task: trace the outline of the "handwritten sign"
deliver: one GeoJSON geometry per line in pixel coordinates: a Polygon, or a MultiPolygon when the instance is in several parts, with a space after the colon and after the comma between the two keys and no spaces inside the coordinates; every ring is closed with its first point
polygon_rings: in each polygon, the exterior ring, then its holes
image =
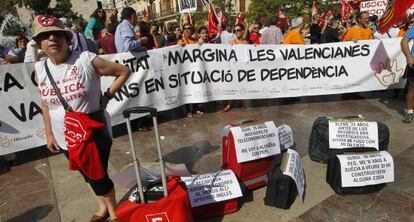
{"type": "Polygon", "coordinates": [[[235,127],[233,127],[230,129],[234,138],[235,145],[236,149],[236,154],[238,163],[241,163],[253,160],[259,159],[270,156],[280,153],[280,148],[279,141],[278,130],[273,121],[269,121],[258,124],[235,127]]]}
{"type": "Polygon", "coordinates": [[[226,201],[224,200],[234,199],[242,196],[241,188],[235,175],[231,170],[226,170],[218,172],[198,175],[194,175],[190,177],[180,177],[186,185],[190,200],[191,207],[195,207],[217,202],[226,201]]]}
{"type": "Polygon", "coordinates": [[[278,133],[280,144],[281,149],[286,149],[291,147],[294,145],[293,134],[292,129],[287,125],[285,124],[279,127],[278,128],[278,133]]]}
{"type": "Polygon", "coordinates": [[[378,124],[375,122],[358,121],[334,120],[329,120],[329,145],[331,149],[338,149],[360,147],[371,147],[379,149],[378,134],[378,124]]]}
{"type": "Polygon", "coordinates": [[[297,187],[300,198],[303,200],[303,195],[305,187],[305,176],[303,167],[299,153],[298,154],[295,150],[289,149],[288,149],[285,157],[283,158],[287,158],[286,161],[286,168],[281,170],[285,176],[286,175],[290,176],[295,182],[297,187]]]}
{"type": "Polygon", "coordinates": [[[382,151],[377,153],[357,154],[346,154],[337,156],[340,162],[341,170],[342,187],[357,187],[392,182],[394,181],[394,165],[392,156],[386,151],[382,151]]]}

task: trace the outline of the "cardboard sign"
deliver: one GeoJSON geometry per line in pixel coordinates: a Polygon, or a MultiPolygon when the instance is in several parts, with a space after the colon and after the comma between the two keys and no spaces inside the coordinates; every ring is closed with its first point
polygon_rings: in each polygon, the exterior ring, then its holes
{"type": "Polygon", "coordinates": [[[274,155],[280,153],[280,148],[279,141],[278,130],[273,121],[268,121],[260,124],[241,126],[237,127],[233,127],[230,129],[233,135],[236,150],[236,154],[238,163],[241,163],[254,160],[263,158],[274,155]]]}
{"type": "Polygon", "coordinates": [[[186,13],[193,12],[197,10],[197,1],[195,0],[178,0],[179,9],[180,13],[186,13]]]}
{"type": "Polygon", "coordinates": [[[294,145],[293,134],[292,129],[287,125],[285,124],[279,127],[278,128],[278,133],[280,144],[281,149],[286,149],[291,147],[294,145]]]}
{"type": "Polygon", "coordinates": [[[195,207],[217,202],[226,201],[224,200],[234,199],[242,196],[241,188],[235,175],[232,170],[226,170],[218,172],[198,175],[194,175],[190,177],[180,177],[186,185],[189,196],[190,202],[192,207],[195,207]]]}
{"type": "Polygon", "coordinates": [[[392,156],[386,151],[382,151],[377,153],[357,154],[346,154],[337,156],[340,162],[341,167],[341,171],[342,187],[356,187],[386,183],[394,181],[394,165],[392,156]]]}
{"type": "Polygon", "coordinates": [[[355,148],[356,147],[371,147],[379,149],[378,134],[378,126],[377,122],[356,121],[336,120],[329,120],[329,145],[331,149],[355,148]]]}
{"type": "Polygon", "coordinates": [[[361,2],[360,6],[360,10],[361,12],[365,11],[369,13],[371,15],[376,15],[380,18],[382,17],[385,12],[386,8],[388,4],[388,0],[374,0],[370,1],[367,1],[361,2]]]}
{"type": "Polygon", "coordinates": [[[303,195],[305,187],[305,176],[303,167],[299,153],[298,154],[295,150],[289,149],[288,149],[284,160],[282,166],[285,169],[281,169],[284,175],[288,175],[289,176],[295,181],[298,192],[301,199],[303,200],[303,195]]]}

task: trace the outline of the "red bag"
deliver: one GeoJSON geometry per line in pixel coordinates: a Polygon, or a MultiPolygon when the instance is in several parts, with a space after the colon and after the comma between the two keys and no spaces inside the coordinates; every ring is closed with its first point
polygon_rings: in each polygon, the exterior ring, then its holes
{"type": "MultiPolygon", "coordinates": [[[[274,156],[264,158],[246,162],[240,163],[239,164],[237,160],[236,149],[233,136],[230,128],[241,124],[231,124],[233,125],[226,126],[223,138],[222,139],[222,169],[231,169],[235,174],[241,183],[245,186],[245,190],[248,191],[262,187],[266,185],[267,181],[267,174],[271,167],[274,156]]],[[[246,123],[250,123],[255,121],[247,121],[246,123]]]]}
{"type": "Polygon", "coordinates": [[[238,209],[238,199],[236,198],[237,199],[232,199],[221,202],[210,204],[205,205],[192,208],[192,211],[194,219],[202,219],[221,216],[224,215],[233,213],[237,211],[238,209]]]}
{"type": "Polygon", "coordinates": [[[181,182],[179,177],[175,177],[168,181],[167,186],[168,192],[168,196],[164,197],[156,202],[148,203],[135,203],[128,200],[125,201],[117,207],[116,212],[118,219],[124,222],[154,222],[152,221],[161,222],[191,222],[193,221],[190,204],[187,191],[183,186],[181,182]]]}
{"type": "Polygon", "coordinates": [[[91,119],[86,113],[78,112],[66,112],[64,122],[65,130],[64,128],[65,140],[67,145],[69,156],[69,170],[76,170],[80,171],[85,174],[89,178],[95,180],[101,179],[105,176],[105,172],[93,137],[93,129],[98,128],[104,127],[104,124],[91,119]]]}

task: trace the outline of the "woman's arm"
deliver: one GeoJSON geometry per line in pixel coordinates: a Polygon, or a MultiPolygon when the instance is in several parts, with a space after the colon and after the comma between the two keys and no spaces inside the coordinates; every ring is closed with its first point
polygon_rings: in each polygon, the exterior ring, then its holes
{"type": "Polygon", "coordinates": [[[101,76],[112,76],[116,77],[114,81],[105,93],[107,97],[108,95],[111,99],[115,94],[124,84],[128,79],[131,73],[131,71],[125,66],[114,62],[110,62],[101,58],[97,56],[93,59],[92,63],[97,74],[101,76]]]}
{"type": "Polygon", "coordinates": [[[55,153],[59,152],[59,147],[53,134],[51,125],[51,121],[50,119],[48,106],[42,102],[41,104],[41,108],[44,122],[46,136],[47,142],[47,147],[51,152],[55,153]]]}

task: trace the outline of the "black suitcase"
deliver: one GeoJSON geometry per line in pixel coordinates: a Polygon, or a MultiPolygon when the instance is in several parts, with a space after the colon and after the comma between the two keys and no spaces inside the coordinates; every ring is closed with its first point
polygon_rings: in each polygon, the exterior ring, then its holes
{"type": "Polygon", "coordinates": [[[281,169],[282,161],[283,161],[283,157],[286,153],[285,151],[284,153],[276,155],[273,163],[272,168],[268,173],[268,180],[267,185],[266,194],[264,199],[265,205],[279,208],[284,209],[289,209],[297,197],[298,193],[295,181],[288,175],[284,175],[281,169]]]}
{"type": "MultiPolygon", "coordinates": [[[[341,170],[340,162],[336,154],[328,160],[326,176],[326,181],[337,194],[365,194],[374,193],[380,191],[386,184],[384,183],[380,184],[363,186],[359,187],[342,187],[341,170]]],[[[370,148],[366,148],[362,150],[358,147],[358,151],[371,151],[374,149],[370,148]]]]}
{"type": "MultiPolygon", "coordinates": [[[[309,141],[309,147],[308,151],[311,160],[323,163],[327,163],[329,158],[336,154],[339,154],[343,151],[337,151],[337,149],[329,149],[329,121],[337,118],[344,119],[356,119],[357,122],[359,117],[362,121],[364,119],[357,116],[350,116],[348,117],[320,117],[315,120],[313,124],[311,133],[309,141]]],[[[389,128],[384,124],[378,121],[378,123],[379,151],[388,150],[389,138],[389,128]]],[[[347,152],[357,150],[355,149],[341,149],[347,152]]]]}

